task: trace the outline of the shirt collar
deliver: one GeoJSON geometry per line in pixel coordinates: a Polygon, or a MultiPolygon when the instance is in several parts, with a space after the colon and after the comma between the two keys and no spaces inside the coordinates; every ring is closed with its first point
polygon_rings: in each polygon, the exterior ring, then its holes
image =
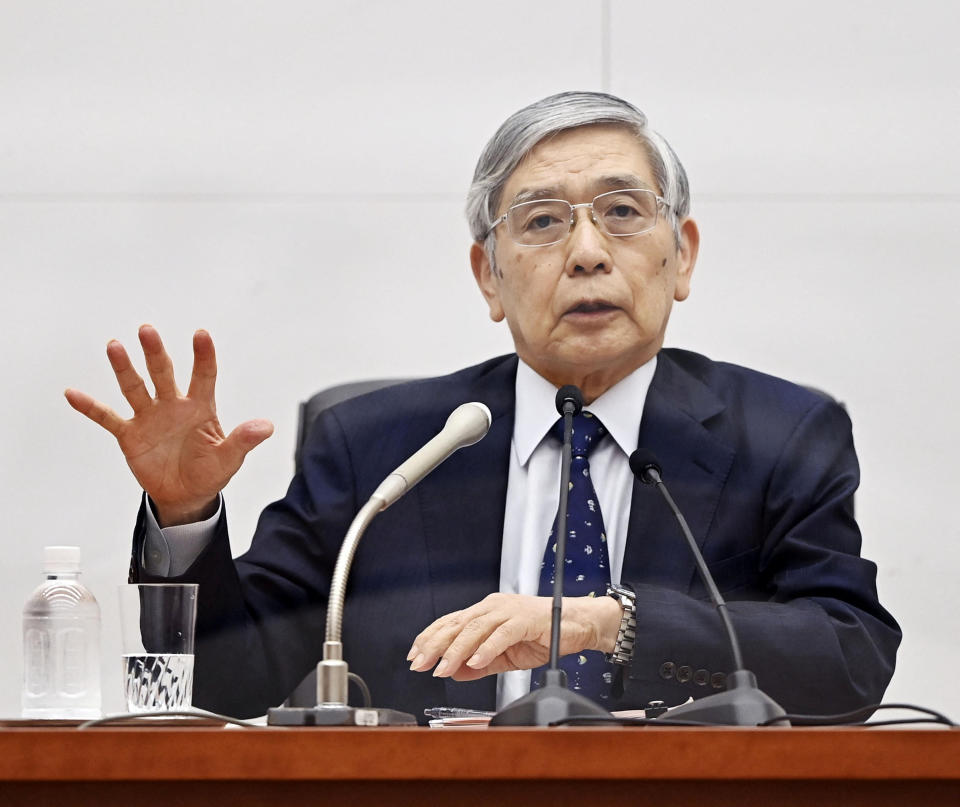
{"type": "MultiPolygon", "coordinates": [[[[515,385],[516,399],[513,445],[520,465],[525,466],[533,453],[558,418],[555,401],[557,389],[521,359],[518,365],[515,385]]],[[[646,396],[655,371],[657,359],[653,358],[616,384],[585,408],[599,418],[622,451],[629,456],[637,447],[638,437],[646,396]]]]}

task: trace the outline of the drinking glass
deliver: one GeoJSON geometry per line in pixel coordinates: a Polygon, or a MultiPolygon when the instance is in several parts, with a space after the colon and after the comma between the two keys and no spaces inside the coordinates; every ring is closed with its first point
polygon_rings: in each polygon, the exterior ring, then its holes
{"type": "Polygon", "coordinates": [[[191,708],[194,655],[194,636],[198,585],[178,583],[126,584],[119,587],[123,670],[122,677],[128,712],[137,713],[183,710],[191,708]]]}

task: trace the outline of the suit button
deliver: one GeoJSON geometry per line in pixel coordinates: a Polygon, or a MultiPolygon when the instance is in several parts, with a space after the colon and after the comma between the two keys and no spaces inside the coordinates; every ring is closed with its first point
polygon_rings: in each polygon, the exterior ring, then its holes
{"type": "Polygon", "coordinates": [[[662,664],[659,670],[660,677],[666,680],[673,678],[675,672],[676,666],[673,662],[668,661],[662,664]]]}
{"type": "Polygon", "coordinates": [[[725,689],[726,683],[726,675],[720,671],[711,675],[711,684],[712,688],[720,690],[721,689],[725,689]]]}
{"type": "Polygon", "coordinates": [[[682,665],[677,668],[676,674],[676,678],[679,683],[686,683],[690,681],[693,673],[691,667],[687,665],[682,665]]]}
{"type": "Polygon", "coordinates": [[[699,686],[704,686],[708,683],[710,676],[709,672],[704,669],[698,669],[694,674],[693,679],[695,684],[699,686]]]}

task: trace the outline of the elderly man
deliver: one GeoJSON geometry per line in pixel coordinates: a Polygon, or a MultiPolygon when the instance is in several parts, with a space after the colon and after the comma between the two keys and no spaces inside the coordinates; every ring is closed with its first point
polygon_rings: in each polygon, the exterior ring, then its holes
{"type": "Polygon", "coordinates": [[[654,491],[634,481],[627,458],[639,445],[654,451],[729,606],[747,661],[763,688],[791,712],[839,712],[879,701],[892,673],[900,629],[877,601],[874,564],[859,557],[860,537],[851,509],[859,474],[848,418],[838,405],[788,382],[662,346],[672,304],[688,296],[699,243],[684,170],[666,141],[626,101],[601,93],[563,93],[514,113],[497,131],[480,158],[468,198],[473,273],[494,321],[506,320],[517,352],[444,377],[408,383],[351,400],[320,415],[286,497],[264,510],[249,552],[231,561],[221,490],[252,448],[272,433],[268,421],[248,421],[224,437],[214,407],[215,357],[209,334],[196,332],[194,371],[186,397],[176,389],[171,363],[155,330],[144,325],[139,336],[156,393],[152,398],[119,342],[110,342],[107,354],[134,415],[126,421],[82,392],[67,390],[69,403],[115,435],[145,494],[134,537],[133,578],[196,581],[201,584],[194,702],[217,711],[250,716],[280,702],[319,658],[330,579],[338,547],[357,508],[388,473],[440,429],[452,408],[469,399],[487,403],[494,419],[486,439],[459,452],[373,523],[358,550],[348,591],[344,624],[345,657],[368,682],[378,703],[421,715],[423,707],[443,704],[492,709],[529,691],[532,669],[547,661],[560,454],[554,400],[557,387],[573,383],[582,390],[586,408],[576,421],[561,649],[573,687],[611,709],[639,707],[654,699],[675,703],[722,689],[731,664],[728,646],[672,515],[654,491]],[[621,627],[636,619],[634,648],[617,643],[621,627]]]}

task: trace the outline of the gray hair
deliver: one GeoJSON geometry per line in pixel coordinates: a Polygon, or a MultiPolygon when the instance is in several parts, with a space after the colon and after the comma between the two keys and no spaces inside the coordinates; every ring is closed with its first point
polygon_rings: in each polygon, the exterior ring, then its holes
{"type": "Polygon", "coordinates": [[[482,243],[494,269],[495,235],[489,230],[495,218],[503,190],[511,174],[534,146],[548,136],[577,127],[599,124],[615,124],[624,126],[634,132],[644,146],[661,194],[668,204],[675,241],[680,242],[679,221],[688,215],[690,202],[689,187],[685,170],[671,147],[661,135],[649,127],[646,115],[627,101],[606,93],[576,91],[556,94],[529,105],[510,116],[500,127],[487,144],[479,159],[467,197],[466,214],[471,233],[475,241],[482,243]]]}

